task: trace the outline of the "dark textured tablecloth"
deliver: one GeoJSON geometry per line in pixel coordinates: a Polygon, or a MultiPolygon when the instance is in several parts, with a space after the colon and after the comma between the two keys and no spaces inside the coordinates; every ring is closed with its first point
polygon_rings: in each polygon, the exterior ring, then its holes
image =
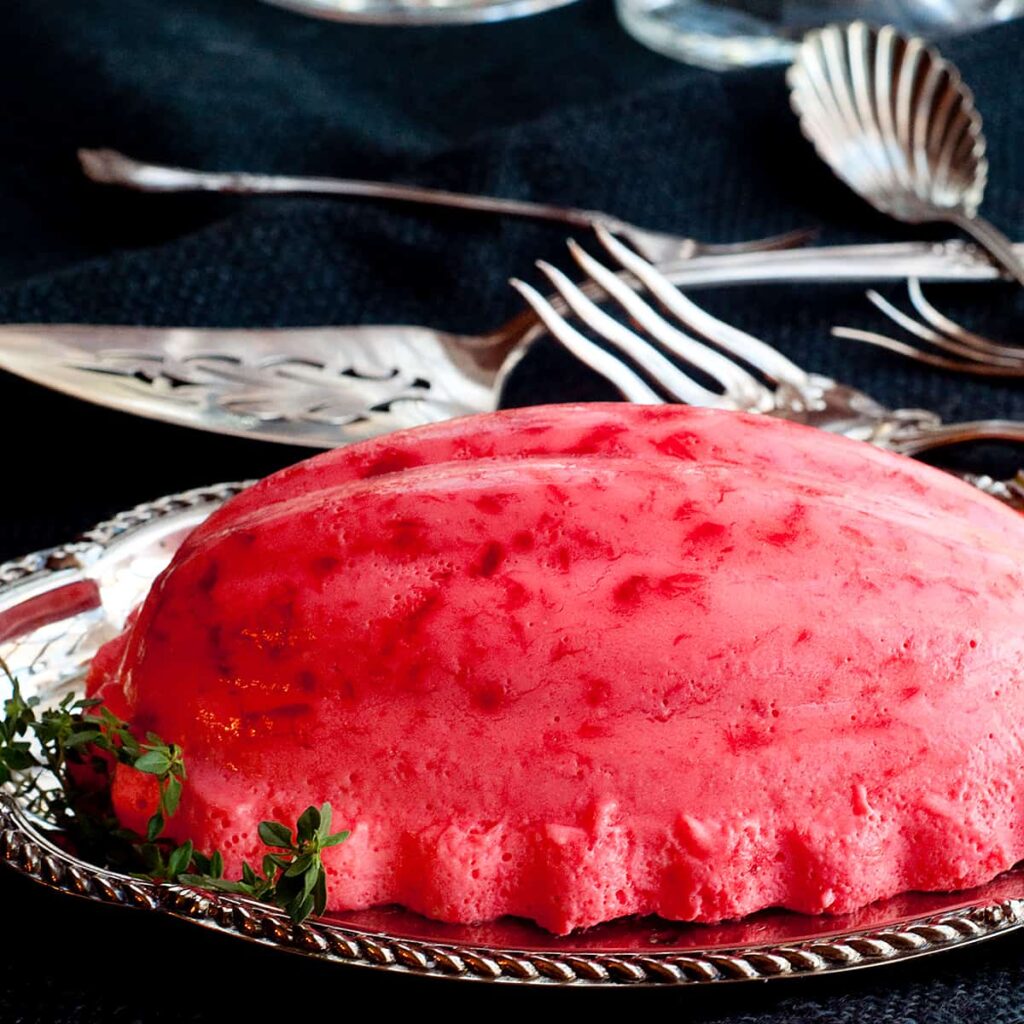
{"type": "MultiPolygon", "coordinates": [[[[216,325],[414,323],[472,332],[494,327],[521,307],[505,281],[541,258],[564,261],[563,231],[528,223],[342,201],[142,196],[88,185],[77,172],[73,151],[80,145],[115,146],[141,157],[206,167],[389,178],[605,209],[644,224],[727,241],[817,223],[826,241],[943,237],[942,230],[904,229],[873,213],[828,175],[798,134],[777,69],[721,76],[684,67],[642,50],[618,30],[608,3],[595,0],[532,19],[492,27],[400,30],[325,24],[241,0],[52,0],[6,5],[0,37],[0,320],[216,325]]],[[[651,993],[509,990],[407,979],[304,962],[138,914],[112,911],[44,892],[9,873],[0,873],[0,1022],[214,1021],[398,1011],[417,999],[420,1013],[542,1012],[662,1014],[697,1022],[1000,1022],[1024,1020],[1024,973],[1019,936],[907,965],[830,979],[651,993]]],[[[0,503],[0,559],[64,540],[118,509],[185,487],[267,473],[305,454],[297,450],[204,435],[96,409],[6,376],[0,379],[3,499],[0,503]]],[[[813,368],[856,384],[893,404],[933,407],[949,417],[1024,416],[1024,391],[1018,384],[962,380],[828,338],[831,322],[876,323],[858,286],[828,288],[774,287],[705,294],[706,303],[813,368]]],[[[990,140],[991,181],[984,210],[1009,233],[1024,237],[1024,93],[1018,88],[1024,24],[1018,23],[948,44],[976,91],[990,140]]],[[[516,402],[609,396],[604,385],[543,344],[524,362],[511,388],[516,402]]],[[[1005,337],[1019,336],[1021,302],[1009,285],[942,289],[942,305],[1005,337]]],[[[959,457],[963,463],[1008,474],[1020,453],[990,445],[959,457]]]]}

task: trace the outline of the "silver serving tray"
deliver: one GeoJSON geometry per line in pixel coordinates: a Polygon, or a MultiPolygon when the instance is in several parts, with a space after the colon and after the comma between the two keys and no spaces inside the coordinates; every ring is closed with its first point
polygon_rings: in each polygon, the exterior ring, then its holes
{"type": "MultiPolygon", "coordinates": [[[[711,926],[679,924],[652,918],[620,920],[565,937],[554,937],[525,921],[511,919],[475,926],[444,925],[395,907],[331,916],[294,926],[280,911],[242,898],[131,878],[76,859],[59,846],[61,838],[8,796],[0,793],[0,861],[47,887],[95,901],[164,914],[250,942],[337,963],[437,977],[535,985],[569,984],[573,987],[695,985],[812,976],[891,963],[963,946],[1020,929],[1024,923],[1024,867],[1015,868],[984,887],[953,894],[908,894],[841,917],[765,912],[743,921],[711,926]]],[[[121,514],[68,544],[0,565],[0,654],[19,678],[26,693],[51,701],[79,684],[98,646],[121,630],[127,613],[138,603],[185,535],[244,484],[226,484],[168,497],[121,514]]]]}

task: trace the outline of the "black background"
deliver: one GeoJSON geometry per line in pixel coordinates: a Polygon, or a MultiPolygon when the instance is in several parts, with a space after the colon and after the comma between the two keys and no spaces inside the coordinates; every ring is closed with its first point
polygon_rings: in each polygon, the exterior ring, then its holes
{"type": "MultiPolygon", "coordinates": [[[[902,228],[873,213],[832,178],[799,135],[778,69],[723,75],[686,68],[641,49],[618,30],[609,3],[593,0],[541,17],[490,27],[400,30],[325,24],[242,0],[55,0],[7,6],[0,30],[0,320],[248,326],[410,322],[475,333],[495,327],[522,307],[505,281],[542,258],[564,263],[564,231],[531,224],[354,202],[143,196],[87,184],[76,170],[77,146],[116,146],[136,156],[203,167],[388,178],[604,209],[649,226],[720,242],[816,223],[826,241],[945,237],[943,229],[902,228]]],[[[659,993],[531,992],[405,979],[303,962],[167,922],[53,896],[7,873],[0,875],[0,1021],[213,1021],[252,1016],[389,1011],[414,998],[421,1011],[662,1012],[700,1021],[1015,1021],[1024,1019],[1024,974],[1017,937],[918,963],[826,980],[659,993]]],[[[0,560],[61,541],[119,509],[186,487],[264,474],[307,454],[300,450],[203,435],[87,406],[9,377],[0,378],[0,560]]],[[[831,323],[878,324],[858,286],[765,288],[704,294],[702,302],[811,367],[857,385],[891,404],[932,407],[947,417],[1024,416],[1024,388],[1012,383],[962,380],[828,337],[831,323]]],[[[1024,22],[947,44],[974,88],[986,122],[992,168],[984,212],[1014,237],[1024,236],[1024,98],[1018,86],[1024,22]]],[[[610,396],[605,386],[543,343],[520,367],[510,393],[516,403],[610,396]]],[[[1020,337],[1021,299],[1008,285],[932,289],[943,308],[1003,338],[1020,337]]],[[[1020,453],[989,446],[950,456],[956,463],[1007,475],[1020,453]]]]}

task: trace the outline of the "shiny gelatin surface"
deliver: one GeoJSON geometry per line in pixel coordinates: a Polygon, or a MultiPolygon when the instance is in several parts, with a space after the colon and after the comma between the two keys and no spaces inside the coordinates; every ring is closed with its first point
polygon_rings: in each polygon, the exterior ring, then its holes
{"type": "MultiPolygon", "coordinates": [[[[329,801],[351,838],[326,854],[333,909],[397,903],[442,920],[469,922],[519,914],[559,933],[632,913],[711,922],[778,905],[808,912],[846,911],[906,889],[956,889],[989,879],[1024,854],[1024,518],[940,471],[850,441],[771,419],[670,407],[591,405],[535,408],[453,421],[331,452],[275,474],[228,504],[188,538],[128,629],[96,658],[91,684],[116,712],[184,746],[190,777],[173,829],[227,855],[229,871],[262,853],[254,826],[263,818],[291,820],[308,804],[329,801]]],[[[118,812],[136,825],[147,810],[134,773],[123,772],[114,785],[118,812]]]]}

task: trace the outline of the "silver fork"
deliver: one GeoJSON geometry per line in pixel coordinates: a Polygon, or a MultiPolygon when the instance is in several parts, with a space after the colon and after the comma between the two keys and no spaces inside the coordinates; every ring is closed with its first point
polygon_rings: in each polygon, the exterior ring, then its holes
{"type": "Polygon", "coordinates": [[[944,369],[980,376],[1003,377],[1024,377],[1024,346],[1003,345],[969,330],[943,314],[925,298],[919,279],[913,278],[908,281],[909,301],[921,319],[914,319],[874,290],[867,291],[868,300],[891,320],[905,331],[949,356],[926,350],[874,331],[842,326],[833,327],[832,334],[836,337],[863,342],[901,354],[922,363],[944,369]]]}
{"type": "Polygon", "coordinates": [[[600,227],[596,233],[607,252],[655,298],[667,315],[662,315],[623,280],[574,242],[569,243],[573,257],[589,279],[623,309],[634,325],[628,328],[609,315],[563,273],[544,261],[537,264],[574,315],[612,348],[603,348],[586,336],[533,287],[516,278],[512,282],[556,339],[615,386],[627,400],[642,403],[677,402],[773,415],[841,434],[907,455],[965,441],[999,439],[1024,442],[1024,423],[998,419],[946,424],[934,413],[918,409],[888,409],[863,392],[801,368],[762,341],[714,317],[687,298],[654,267],[600,227]],[[704,385],[694,374],[695,370],[718,385],[716,391],[704,385]],[[643,372],[637,372],[622,356],[643,372]]]}

